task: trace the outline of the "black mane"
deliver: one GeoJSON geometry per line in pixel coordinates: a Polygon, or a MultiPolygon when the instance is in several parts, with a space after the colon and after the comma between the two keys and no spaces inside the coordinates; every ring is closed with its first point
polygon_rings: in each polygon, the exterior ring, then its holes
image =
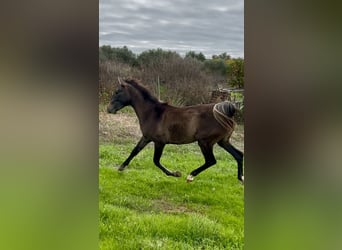
{"type": "Polygon", "coordinates": [[[144,99],[155,103],[159,103],[159,102],[158,98],[157,98],[151,94],[151,92],[144,86],[140,83],[133,79],[129,79],[124,81],[129,84],[139,91],[142,95],[144,99]]]}

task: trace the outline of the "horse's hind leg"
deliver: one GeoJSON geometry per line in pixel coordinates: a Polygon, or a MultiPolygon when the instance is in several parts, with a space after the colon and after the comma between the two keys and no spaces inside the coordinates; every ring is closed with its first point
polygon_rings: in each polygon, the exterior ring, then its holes
{"type": "Polygon", "coordinates": [[[132,151],[128,158],[124,161],[118,169],[119,171],[123,171],[124,169],[137,154],[151,141],[146,139],[147,138],[142,137],[138,143],[132,151]]]}
{"type": "Polygon", "coordinates": [[[155,147],[153,160],[155,165],[161,169],[166,175],[171,176],[180,177],[181,175],[180,171],[172,172],[163,166],[161,165],[160,160],[163,150],[165,146],[165,144],[155,142],[155,147]]]}
{"type": "Polygon", "coordinates": [[[244,182],[243,169],[243,153],[239,150],[237,149],[233,146],[227,141],[222,140],[218,142],[218,145],[225,149],[228,152],[232,155],[237,162],[238,166],[238,178],[242,183],[244,182]]]}
{"type": "Polygon", "coordinates": [[[201,166],[190,173],[187,178],[187,182],[189,182],[193,181],[194,177],[196,176],[203,171],[213,165],[216,164],[216,160],[214,155],[213,152],[213,145],[210,144],[206,142],[200,141],[198,143],[201,149],[203,155],[205,159],[205,163],[201,166]]]}

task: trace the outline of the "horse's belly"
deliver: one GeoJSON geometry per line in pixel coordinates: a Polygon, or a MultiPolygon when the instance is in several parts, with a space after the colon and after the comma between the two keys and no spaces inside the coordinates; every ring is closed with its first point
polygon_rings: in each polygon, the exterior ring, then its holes
{"type": "Polygon", "coordinates": [[[195,141],[195,138],[193,137],[185,137],[184,135],[178,134],[179,135],[175,134],[170,135],[168,134],[158,134],[153,136],[147,137],[149,138],[153,141],[157,142],[161,142],[165,144],[184,144],[191,143],[195,141]]]}
{"type": "Polygon", "coordinates": [[[170,128],[167,134],[168,134],[168,143],[177,144],[184,144],[194,142],[195,140],[194,132],[191,128],[182,126],[175,126],[170,128]]]}
{"type": "Polygon", "coordinates": [[[169,142],[167,143],[174,144],[186,144],[191,143],[195,141],[196,140],[192,137],[193,138],[170,138],[169,142]]]}
{"type": "Polygon", "coordinates": [[[168,126],[158,126],[153,129],[150,130],[149,133],[144,133],[145,137],[152,139],[150,140],[161,142],[167,144],[185,144],[193,142],[196,140],[195,137],[196,132],[193,127],[189,126],[184,123],[174,123],[168,126]]]}

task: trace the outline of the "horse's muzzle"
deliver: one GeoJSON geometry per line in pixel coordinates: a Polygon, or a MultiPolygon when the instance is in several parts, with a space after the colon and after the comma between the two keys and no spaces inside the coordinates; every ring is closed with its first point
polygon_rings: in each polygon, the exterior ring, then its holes
{"type": "Polygon", "coordinates": [[[110,113],[115,114],[116,112],[116,110],[112,107],[107,107],[107,112],[110,113]]]}

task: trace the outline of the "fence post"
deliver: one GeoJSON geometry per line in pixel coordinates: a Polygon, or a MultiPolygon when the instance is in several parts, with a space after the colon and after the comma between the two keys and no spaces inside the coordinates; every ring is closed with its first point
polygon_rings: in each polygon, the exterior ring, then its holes
{"type": "Polygon", "coordinates": [[[158,98],[160,101],[160,85],[159,76],[158,74],[157,80],[158,94],[158,98]]]}

